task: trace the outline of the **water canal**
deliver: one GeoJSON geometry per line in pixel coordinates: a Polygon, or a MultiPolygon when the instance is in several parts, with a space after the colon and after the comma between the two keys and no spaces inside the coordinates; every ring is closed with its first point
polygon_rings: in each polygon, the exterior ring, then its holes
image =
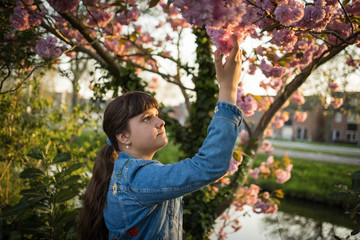
{"type": "MultiPolygon", "coordinates": [[[[231,226],[226,228],[227,238],[229,240],[311,240],[346,239],[351,233],[353,226],[350,217],[344,213],[344,211],[340,209],[323,205],[295,200],[282,200],[279,210],[276,214],[257,214],[252,212],[251,208],[246,208],[246,214],[243,212],[240,214],[232,209],[230,209],[230,215],[234,216],[238,216],[242,227],[238,232],[233,232],[231,226]]],[[[347,238],[350,240],[360,239],[360,234],[347,238]]],[[[209,239],[214,240],[219,238],[213,234],[209,239]]],[[[216,224],[217,231],[219,230],[221,221],[216,224]]]]}

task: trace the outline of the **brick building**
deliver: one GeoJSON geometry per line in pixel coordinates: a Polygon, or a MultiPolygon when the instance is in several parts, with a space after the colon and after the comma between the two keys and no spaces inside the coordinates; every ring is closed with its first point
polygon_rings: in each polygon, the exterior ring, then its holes
{"type": "MultiPolygon", "coordinates": [[[[338,109],[334,109],[330,106],[327,111],[322,107],[320,96],[311,96],[305,97],[306,101],[304,105],[298,106],[292,103],[284,110],[290,112],[290,119],[286,122],[282,128],[274,129],[272,137],[275,138],[299,141],[307,141],[328,142],[354,144],[360,146],[360,92],[352,92],[348,93],[336,93],[337,97],[344,97],[344,103],[342,107],[338,109]],[[307,111],[308,116],[305,122],[295,122],[292,117],[295,110],[307,111]]],[[[251,126],[255,126],[261,117],[262,113],[257,112],[252,116],[244,118],[251,126]]]]}

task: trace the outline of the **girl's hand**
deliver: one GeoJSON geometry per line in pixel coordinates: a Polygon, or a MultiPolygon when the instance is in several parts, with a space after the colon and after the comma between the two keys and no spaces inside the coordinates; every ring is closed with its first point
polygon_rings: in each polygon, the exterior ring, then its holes
{"type": "Polygon", "coordinates": [[[217,77],[218,81],[220,85],[219,96],[219,100],[223,100],[228,101],[236,105],[236,94],[237,88],[241,73],[242,65],[242,54],[237,40],[235,36],[233,36],[233,40],[234,46],[232,50],[225,63],[226,64],[222,64],[222,58],[221,54],[217,51],[215,53],[215,65],[217,77]]]}

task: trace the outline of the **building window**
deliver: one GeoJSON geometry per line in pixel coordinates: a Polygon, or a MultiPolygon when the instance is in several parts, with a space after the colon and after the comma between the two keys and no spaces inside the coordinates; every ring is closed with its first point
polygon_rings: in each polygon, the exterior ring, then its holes
{"type": "Polygon", "coordinates": [[[356,114],[352,113],[349,113],[347,116],[347,123],[357,123],[357,118],[356,114]]]}
{"type": "Polygon", "coordinates": [[[298,127],[297,130],[296,139],[299,140],[307,140],[308,136],[307,137],[308,133],[307,128],[302,127],[298,127]]]}
{"type": "Polygon", "coordinates": [[[335,114],[335,122],[337,123],[341,123],[342,119],[342,113],[338,112],[335,114]]]}
{"type": "Polygon", "coordinates": [[[352,142],[358,141],[357,140],[357,136],[356,131],[347,131],[347,141],[352,142]]]}
{"type": "Polygon", "coordinates": [[[333,130],[332,133],[332,139],[333,141],[338,140],[340,140],[340,131],[338,130],[333,130]]]}
{"type": "Polygon", "coordinates": [[[350,101],[351,106],[355,106],[354,107],[358,106],[359,102],[358,98],[351,98],[351,103],[350,101]]]}

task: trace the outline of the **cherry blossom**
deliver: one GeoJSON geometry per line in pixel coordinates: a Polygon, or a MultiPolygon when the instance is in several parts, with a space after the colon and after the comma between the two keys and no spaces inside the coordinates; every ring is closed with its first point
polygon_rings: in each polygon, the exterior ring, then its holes
{"type": "Polygon", "coordinates": [[[56,46],[57,40],[57,38],[50,36],[45,39],[42,39],[38,40],[36,46],[35,46],[37,54],[42,57],[54,58],[58,57],[61,53],[62,52],[60,48],[56,46]]]}
{"type": "Polygon", "coordinates": [[[272,148],[272,143],[266,140],[264,140],[262,145],[261,150],[262,150],[267,154],[269,154],[273,152],[274,150],[273,146],[272,148]]]}
{"type": "Polygon", "coordinates": [[[80,0],[60,0],[62,1],[56,0],[47,0],[50,5],[51,6],[57,11],[60,13],[70,12],[75,10],[78,6],[80,2],[80,0]]]}
{"type": "Polygon", "coordinates": [[[281,169],[277,169],[275,172],[277,178],[276,182],[279,183],[283,183],[287,181],[291,178],[291,172],[289,171],[285,171],[281,169]]]}
{"type": "Polygon", "coordinates": [[[265,213],[269,214],[272,213],[276,213],[278,209],[278,208],[277,204],[272,204],[268,201],[262,201],[261,199],[257,199],[257,201],[253,208],[253,211],[256,213],[265,213]]]}
{"type": "Polygon", "coordinates": [[[137,21],[140,15],[140,10],[135,6],[130,10],[126,10],[128,11],[118,13],[115,17],[115,21],[123,25],[129,25],[131,21],[132,22],[133,22],[137,21]]]}
{"type": "Polygon", "coordinates": [[[229,171],[228,169],[229,174],[231,174],[235,173],[238,169],[238,167],[241,163],[242,162],[235,160],[237,159],[232,158],[230,164],[229,171]]]}
{"type": "Polygon", "coordinates": [[[242,145],[246,145],[248,143],[249,139],[249,135],[247,131],[243,129],[242,129],[239,134],[240,141],[242,145]]]}
{"type": "Polygon", "coordinates": [[[294,120],[297,122],[304,122],[307,118],[307,112],[305,112],[295,111],[294,116],[294,120]]]}
{"type": "Polygon", "coordinates": [[[254,179],[258,179],[259,178],[259,174],[260,172],[259,168],[254,168],[256,169],[250,169],[249,171],[249,175],[254,179]]]}
{"type": "Polygon", "coordinates": [[[273,156],[269,156],[266,161],[266,165],[270,167],[273,166],[274,161],[274,157],[273,156]]]}
{"type": "Polygon", "coordinates": [[[256,101],[253,97],[253,96],[249,94],[246,95],[245,96],[241,87],[239,87],[237,93],[237,101],[236,103],[246,116],[250,116],[254,114],[257,109],[258,105],[256,101]]]}
{"type": "Polygon", "coordinates": [[[295,93],[291,96],[291,100],[295,103],[299,105],[301,105],[305,103],[305,99],[301,90],[299,88],[298,90],[294,92],[295,93]]]}
{"type": "Polygon", "coordinates": [[[113,19],[114,15],[113,13],[110,13],[100,8],[91,7],[90,9],[89,7],[89,12],[88,16],[89,20],[88,23],[89,27],[96,27],[94,26],[103,27],[105,26],[113,19]]]}
{"type": "Polygon", "coordinates": [[[264,59],[263,58],[260,64],[260,68],[265,76],[269,78],[280,78],[285,74],[286,70],[284,67],[274,67],[266,63],[264,59]]]}
{"type": "Polygon", "coordinates": [[[302,2],[296,1],[289,1],[290,3],[280,5],[275,9],[274,13],[275,17],[279,20],[281,24],[286,25],[290,25],[295,22],[301,20],[304,14],[304,5],[302,2]]]}
{"type": "Polygon", "coordinates": [[[331,98],[331,105],[336,109],[340,108],[343,104],[343,99],[341,98],[331,98]]]}

